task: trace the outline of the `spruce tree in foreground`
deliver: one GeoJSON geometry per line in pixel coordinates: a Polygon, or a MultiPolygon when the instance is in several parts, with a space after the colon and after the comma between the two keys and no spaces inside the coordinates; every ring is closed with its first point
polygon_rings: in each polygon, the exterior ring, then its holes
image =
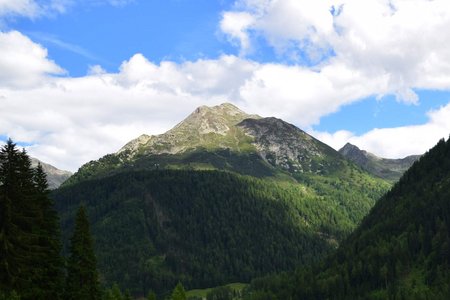
{"type": "Polygon", "coordinates": [[[41,169],[35,170],[31,167],[30,159],[25,151],[19,151],[12,140],[8,140],[5,146],[0,149],[0,296],[12,299],[19,297],[23,300],[32,299],[61,299],[62,286],[61,282],[62,272],[62,261],[60,253],[59,221],[52,202],[48,196],[46,176],[41,169]]]}
{"type": "Polygon", "coordinates": [[[66,294],[65,299],[72,300],[96,300],[101,298],[98,275],[96,264],[96,258],[94,253],[93,242],[90,232],[86,209],[81,205],[76,215],[75,224],[73,235],[70,241],[70,254],[67,265],[66,294]]]}

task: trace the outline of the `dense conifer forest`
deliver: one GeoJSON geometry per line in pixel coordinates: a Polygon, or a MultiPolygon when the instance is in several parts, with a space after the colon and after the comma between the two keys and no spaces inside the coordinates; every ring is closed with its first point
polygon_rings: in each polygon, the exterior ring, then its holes
{"type": "Polygon", "coordinates": [[[409,169],[391,191],[381,198],[356,231],[344,241],[339,249],[316,267],[298,270],[293,274],[286,274],[254,280],[250,286],[249,299],[450,299],[450,240],[449,236],[450,224],[450,142],[442,140],[409,169]]]}
{"type": "MultiPolygon", "coordinates": [[[[100,270],[107,286],[117,281],[122,289],[129,288],[133,294],[144,295],[151,289],[161,293],[166,292],[181,280],[187,288],[209,287],[232,282],[247,282],[257,276],[288,270],[317,261],[336,247],[338,241],[350,233],[355,223],[363,214],[360,208],[367,205],[366,198],[354,197],[354,201],[341,201],[317,194],[314,188],[296,183],[265,180],[218,171],[156,170],[121,173],[107,178],[93,180],[60,189],[52,194],[61,213],[63,232],[71,231],[74,210],[83,202],[87,207],[93,227],[100,270]]],[[[381,195],[383,190],[376,184],[365,187],[374,195],[381,195]]]]}

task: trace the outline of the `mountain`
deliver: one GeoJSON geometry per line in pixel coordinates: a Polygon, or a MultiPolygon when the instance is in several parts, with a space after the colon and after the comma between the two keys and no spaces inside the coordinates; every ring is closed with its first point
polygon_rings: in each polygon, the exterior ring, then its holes
{"type": "Polygon", "coordinates": [[[220,105],[212,107],[203,106],[198,108],[184,120],[170,130],[163,134],[154,136],[142,135],[128,143],[116,153],[107,155],[96,161],[91,161],[80,168],[65,184],[69,185],[87,179],[106,176],[127,170],[146,169],[186,169],[203,170],[208,169],[225,170],[258,177],[297,178],[303,175],[320,175],[333,174],[340,171],[345,171],[347,164],[335,150],[319,141],[293,125],[276,118],[262,118],[256,115],[249,115],[231,104],[225,103],[220,105]]]}
{"type": "Polygon", "coordinates": [[[450,299],[450,145],[450,141],[441,140],[437,145],[419,159],[401,178],[388,193],[381,198],[355,231],[342,243],[337,251],[317,267],[308,271],[300,270],[290,276],[257,280],[253,285],[253,293],[271,295],[271,299],[446,299],[450,299]]]}
{"type": "Polygon", "coordinates": [[[41,164],[43,169],[47,176],[47,179],[49,186],[50,189],[55,189],[57,188],[69,178],[72,174],[71,172],[67,171],[61,170],[49,164],[43,162],[35,158],[31,158],[32,167],[36,167],[39,163],[41,164]]]}
{"type": "Polygon", "coordinates": [[[365,170],[374,175],[387,180],[394,182],[398,180],[401,176],[414,162],[420,158],[420,155],[413,155],[400,159],[391,159],[381,158],[375,155],[364,150],[360,150],[357,146],[348,143],[338,151],[345,157],[361,167],[365,170]]]}
{"type": "Polygon", "coordinates": [[[51,194],[61,215],[63,236],[72,229],[74,213],[80,204],[84,204],[89,213],[103,284],[110,285],[115,282],[137,295],[146,295],[150,288],[163,294],[180,281],[188,288],[203,288],[233,282],[247,282],[252,278],[275,272],[292,270],[297,266],[304,266],[319,260],[335,248],[351,232],[379,198],[391,185],[385,181],[372,176],[341,156],[338,152],[294,126],[279,119],[247,114],[231,104],[224,104],[213,107],[201,106],[167,133],[156,136],[143,135],[127,144],[117,152],[85,164],[61,187],[51,194]]]}

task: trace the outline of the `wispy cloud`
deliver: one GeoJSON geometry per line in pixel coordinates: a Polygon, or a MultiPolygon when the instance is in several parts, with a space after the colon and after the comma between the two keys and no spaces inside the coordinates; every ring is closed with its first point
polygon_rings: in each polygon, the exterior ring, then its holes
{"type": "Polygon", "coordinates": [[[36,19],[36,18],[53,16],[66,13],[70,9],[76,7],[106,5],[111,5],[117,7],[122,7],[134,2],[136,0],[0,0],[0,25],[4,26],[10,18],[21,17],[36,19]]]}
{"type": "Polygon", "coordinates": [[[28,32],[27,34],[40,43],[49,44],[56,46],[60,48],[76,54],[86,58],[93,61],[108,64],[110,63],[108,62],[86,49],[78,45],[67,42],[62,40],[58,37],[47,33],[39,32],[28,32]]]}

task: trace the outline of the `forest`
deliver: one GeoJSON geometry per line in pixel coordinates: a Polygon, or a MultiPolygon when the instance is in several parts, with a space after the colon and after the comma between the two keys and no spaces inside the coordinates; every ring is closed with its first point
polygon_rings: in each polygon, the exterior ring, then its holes
{"type": "Polygon", "coordinates": [[[254,280],[249,287],[251,295],[250,299],[450,299],[450,240],[449,236],[450,200],[450,142],[442,140],[410,168],[388,193],[381,198],[355,231],[343,242],[337,250],[321,262],[305,269],[298,269],[292,273],[266,277],[254,280]]]}
{"type": "MultiPolygon", "coordinates": [[[[116,281],[121,288],[128,288],[136,295],[145,295],[151,289],[161,293],[168,292],[179,280],[188,288],[203,288],[234,282],[248,282],[253,278],[277,272],[292,270],[319,260],[336,247],[337,243],[351,232],[357,222],[370,207],[365,198],[354,195],[353,202],[336,197],[331,201],[329,196],[316,193],[315,186],[261,179],[218,171],[164,170],[126,172],[65,187],[52,193],[61,216],[63,235],[71,231],[74,211],[82,203],[88,208],[96,243],[99,265],[105,283],[110,285],[116,281]]],[[[384,191],[375,184],[366,188],[374,199],[384,191]]]]}
{"type": "Polygon", "coordinates": [[[91,299],[120,300],[140,298],[153,299],[201,299],[197,296],[188,296],[187,289],[217,286],[206,294],[208,300],[231,299],[259,300],[267,299],[448,299],[450,292],[450,238],[449,234],[450,198],[450,142],[441,141],[414,164],[393,187],[375,205],[352,234],[351,216],[340,213],[338,207],[346,202],[331,202],[315,193],[320,180],[302,184],[256,178],[218,171],[158,170],[127,172],[66,187],[50,193],[42,167],[32,168],[28,155],[10,140],[0,149],[0,280],[0,299],[91,299]],[[231,282],[251,282],[247,287],[237,290],[224,285],[231,282]]]}

